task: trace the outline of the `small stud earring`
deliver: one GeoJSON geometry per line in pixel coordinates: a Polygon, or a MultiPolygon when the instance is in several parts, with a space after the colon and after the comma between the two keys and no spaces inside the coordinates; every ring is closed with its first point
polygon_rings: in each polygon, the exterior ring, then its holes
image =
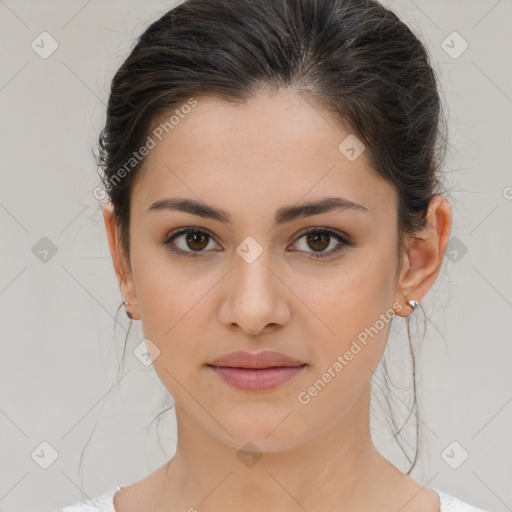
{"type": "Polygon", "coordinates": [[[408,303],[412,308],[414,313],[415,308],[418,306],[419,302],[413,299],[412,299],[408,301],[408,303]]]}
{"type": "Polygon", "coordinates": [[[133,320],[133,317],[131,313],[127,310],[127,306],[130,305],[125,301],[127,300],[123,300],[123,304],[125,308],[126,315],[130,318],[129,319],[133,320]]]}

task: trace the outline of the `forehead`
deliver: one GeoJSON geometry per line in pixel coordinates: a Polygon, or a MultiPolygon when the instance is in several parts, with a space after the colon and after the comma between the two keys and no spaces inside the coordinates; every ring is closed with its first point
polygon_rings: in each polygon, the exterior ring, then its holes
{"type": "Polygon", "coordinates": [[[154,122],[151,136],[156,144],[147,156],[140,176],[133,192],[146,207],[153,201],[172,195],[195,197],[219,206],[258,203],[260,212],[263,202],[277,206],[332,195],[340,195],[366,206],[376,215],[396,205],[396,195],[393,187],[379,176],[370,165],[364,151],[354,160],[349,160],[340,149],[340,145],[352,134],[327,112],[290,90],[280,90],[276,93],[262,92],[243,103],[233,103],[214,96],[197,96],[195,106],[180,111],[180,105],[175,108],[182,114],[173,116],[173,123],[166,123],[175,112],[168,112],[154,122]],[[159,138],[153,135],[160,126],[159,138]]]}
{"type": "MultiPolygon", "coordinates": [[[[333,154],[338,156],[338,145],[350,132],[339,123],[327,112],[321,109],[310,100],[305,99],[291,89],[281,89],[277,92],[261,91],[242,103],[227,101],[216,96],[206,95],[195,97],[196,105],[188,109],[189,113],[174,117],[172,127],[167,126],[168,136],[172,133],[173,137],[166,137],[167,133],[163,134],[165,144],[159,144],[162,150],[168,143],[178,145],[184,149],[202,147],[206,150],[215,142],[214,150],[227,156],[225,152],[228,147],[233,157],[247,154],[243,151],[247,145],[253,148],[259,145],[266,147],[271,151],[280,148],[292,147],[294,153],[320,153],[314,156],[324,156],[326,160],[332,159],[333,154]]],[[[172,112],[160,117],[154,124],[163,127],[172,112]]],[[[182,107],[188,102],[183,101],[182,107]]],[[[181,110],[179,105],[176,110],[181,110]]]]}

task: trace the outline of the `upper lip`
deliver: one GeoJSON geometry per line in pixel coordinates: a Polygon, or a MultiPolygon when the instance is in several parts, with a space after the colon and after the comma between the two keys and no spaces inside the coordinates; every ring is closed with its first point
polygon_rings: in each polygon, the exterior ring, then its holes
{"type": "Polygon", "coordinates": [[[305,364],[304,362],[274,351],[267,350],[255,353],[244,351],[235,351],[219,357],[208,364],[211,366],[235,367],[242,368],[253,368],[288,367],[301,366],[305,364]]]}

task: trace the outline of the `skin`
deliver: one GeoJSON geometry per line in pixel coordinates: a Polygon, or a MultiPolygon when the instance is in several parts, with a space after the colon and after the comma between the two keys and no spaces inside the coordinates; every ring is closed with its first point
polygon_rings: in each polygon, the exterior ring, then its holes
{"type": "Polygon", "coordinates": [[[122,293],[135,320],[141,320],[145,337],[160,351],[152,365],[175,402],[178,433],[177,451],[171,460],[143,479],[121,489],[113,501],[118,512],[146,511],[297,511],[348,510],[355,512],[439,512],[439,495],[400,472],[377,451],[371,439],[369,425],[370,380],[384,352],[391,322],[387,322],[359,353],[306,405],[297,400],[298,393],[306,391],[349,348],[359,333],[389,311],[405,317],[413,312],[406,300],[422,300],[438,276],[451,227],[451,208],[446,199],[438,196],[431,202],[426,229],[408,238],[407,251],[402,254],[402,270],[397,274],[397,191],[371,168],[364,152],[351,162],[337,148],[350,132],[292,91],[283,89],[274,94],[263,91],[246,103],[236,105],[211,96],[196,97],[198,104],[151,150],[132,191],[130,230],[130,260],[123,254],[110,203],[104,206],[104,217],[113,263],[122,293]],[[308,363],[306,370],[273,391],[255,393],[233,389],[205,365],[218,356],[239,349],[253,351],[272,349],[308,363]],[[274,213],[282,207],[333,196],[345,197],[366,207],[368,211],[344,210],[303,217],[282,225],[274,225],[274,213]],[[227,210],[233,218],[233,225],[177,211],[146,212],[151,203],[169,196],[196,199],[227,210]],[[196,259],[172,254],[162,242],[171,231],[181,227],[202,228],[213,234],[203,244],[187,245],[185,235],[174,241],[185,252],[203,251],[196,259]],[[326,253],[340,245],[332,236],[322,247],[309,244],[304,229],[319,226],[343,233],[355,244],[326,259],[312,259],[316,251],[326,253]],[[250,235],[264,251],[250,264],[240,257],[235,248],[250,235]],[[262,457],[251,468],[242,463],[236,454],[250,441],[262,457]]]}

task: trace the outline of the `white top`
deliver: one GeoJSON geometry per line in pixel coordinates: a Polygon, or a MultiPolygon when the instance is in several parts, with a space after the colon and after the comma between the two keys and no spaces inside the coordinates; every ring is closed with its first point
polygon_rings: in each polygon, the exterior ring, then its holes
{"type": "MultiPolygon", "coordinates": [[[[116,492],[120,490],[123,486],[118,485],[116,488],[111,490],[96,498],[78,503],[59,509],[58,512],[117,512],[114,506],[113,498],[116,492]]],[[[432,489],[439,494],[441,506],[439,512],[487,512],[482,509],[470,505],[462,501],[457,498],[433,488],[432,489]]]]}

